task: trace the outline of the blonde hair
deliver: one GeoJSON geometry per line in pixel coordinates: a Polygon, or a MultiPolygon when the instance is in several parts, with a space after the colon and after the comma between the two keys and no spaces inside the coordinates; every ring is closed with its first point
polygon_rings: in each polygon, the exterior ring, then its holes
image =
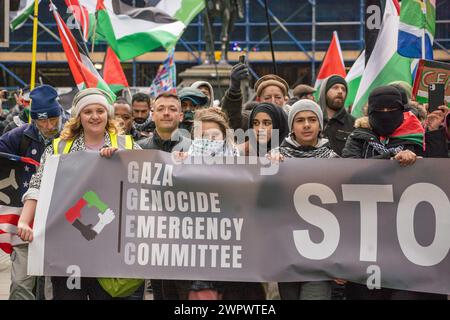
{"type": "Polygon", "coordinates": [[[225,139],[227,144],[233,145],[233,139],[227,135],[227,130],[231,129],[229,125],[228,117],[221,109],[214,107],[207,108],[201,109],[195,111],[194,120],[194,125],[193,130],[195,130],[196,123],[201,122],[211,122],[216,123],[219,127],[225,139]]]}
{"type": "MultiPolygon", "coordinates": [[[[81,123],[81,119],[79,115],[75,118],[70,118],[65,124],[60,136],[61,140],[68,140],[73,139],[79,136],[83,130],[81,123]]],[[[122,134],[123,130],[119,126],[117,121],[108,117],[107,123],[105,129],[109,134],[122,134]]]]}

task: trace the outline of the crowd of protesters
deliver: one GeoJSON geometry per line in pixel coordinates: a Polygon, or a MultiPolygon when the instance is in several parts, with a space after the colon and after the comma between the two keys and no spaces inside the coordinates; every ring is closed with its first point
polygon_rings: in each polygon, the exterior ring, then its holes
{"type": "MultiPolygon", "coordinates": [[[[60,105],[55,88],[44,84],[32,90],[25,88],[14,95],[15,105],[10,107],[7,115],[0,107],[0,152],[29,157],[41,163],[39,168],[21,172],[22,183],[19,191],[24,204],[16,232],[24,242],[13,246],[10,299],[43,299],[45,289],[51,286],[53,299],[115,299],[95,278],[81,278],[81,288],[67,289],[67,278],[61,277],[42,278],[27,275],[28,243],[33,240],[32,225],[39,195],[40,183],[47,158],[51,155],[88,150],[98,151],[101,156],[109,158],[119,149],[152,149],[171,153],[181,161],[192,156],[259,156],[280,163],[286,158],[337,158],[382,159],[396,161],[402,166],[413,166],[418,157],[447,158],[449,153],[448,142],[448,110],[443,102],[437,111],[427,113],[427,107],[412,100],[410,84],[399,82],[377,88],[370,93],[363,118],[355,119],[344,106],[348,89],[345,79],[337,75],[332,75],[323,81],[319,92],[307,84],[301,84],[291,89],[286,81],[278,75],[268,74],[258,79],[254,86],[255,100],[244,103],[240,83],[250,75],[245,63],[237,63],[231,70],[230,86],[219,103],[215,100],[213,87],[207,81],[199,81],[174,93],[169,91],[152,98],[144,93],[136,93],[130,101],[121,97],[111,102],[108,94],[98,89],[85,89],[76,94],[69,113],[60,105]],[[229,137],[229,129],[248,129],[248,139],[240,143],[229,137]],[[408,127],[411,136],[399,135],[403,127],[408,127]]],[[[194,279],[190,280],[150,280],[154,299],[265,299],[273,296],[267,284],[255,283],[204,281],[194,279]]],[[[331,281],[278,283],[280,299],[447,299],[442,295],[389,289],[369,290],[363,285],[347,282],[344,278],[331,281]]],[[[103,223],[90,228],[77,220],[72,223],[86,237],[94,236],[103,223]]],[[[143,299],[145,287],[140,281],[123,299],[143,299]]]]}

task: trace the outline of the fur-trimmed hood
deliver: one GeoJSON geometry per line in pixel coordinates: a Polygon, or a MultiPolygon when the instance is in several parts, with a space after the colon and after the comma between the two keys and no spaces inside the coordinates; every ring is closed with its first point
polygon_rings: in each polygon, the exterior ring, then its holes
{"type": "Polygon", "coordinates": [[[362,128],[372,130],[372,127],[370,125],[368,116],[364,116],[364,117],[359,118],[355,120],[354,128],[362,128]]]}

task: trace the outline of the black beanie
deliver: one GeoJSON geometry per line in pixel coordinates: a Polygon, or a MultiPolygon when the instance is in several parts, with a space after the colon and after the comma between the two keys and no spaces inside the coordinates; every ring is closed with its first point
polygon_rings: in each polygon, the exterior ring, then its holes
{"type": "Polygon", "coordinates": [[[402,103],[405,107],[408,103],[408,98],[407,93],[404,87],[403,87],[399,84],[391,84],[391,86],[395,88],[400,92],[401,96],[402,103]]]}
{"type": "Polygon", "coordinates": [[[333,85],[338,84],[343,84],[345,87],[347,92],[348,90],[348,88],[347,83],[344,78],[338,75],[333,75],[329,77],[326,83],[325,92],[326,93],[333,85]]]}
{"type": "Polygon", "coordinates": [[[404,111],[404,106],[402,102],[402,98],[400,93],[395,87],[391,86],[383,86],[375,89],[370,93],[368,100],[368,112],[369,114],[382,108],[389,107],[395,107],[395,108],[404,111]]]}

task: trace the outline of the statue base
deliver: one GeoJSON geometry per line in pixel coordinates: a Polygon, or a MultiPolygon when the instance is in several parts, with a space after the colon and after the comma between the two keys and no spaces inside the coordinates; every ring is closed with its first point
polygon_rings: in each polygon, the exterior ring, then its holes
{"type": "Polygon", "coordinates": [[[209,82],[212,86],[214,91],[214,99],[219,100],[223,97],[230,84],[230,77],[232,66],[227,63],[221,63],[216,65],[214,64],[204,64],[192,67],[180,73],[179,75],[182,80],[180,84],[179,83],[179,88],[187,87],[191,85],[197,81],[205,81],[209,82]]]}

